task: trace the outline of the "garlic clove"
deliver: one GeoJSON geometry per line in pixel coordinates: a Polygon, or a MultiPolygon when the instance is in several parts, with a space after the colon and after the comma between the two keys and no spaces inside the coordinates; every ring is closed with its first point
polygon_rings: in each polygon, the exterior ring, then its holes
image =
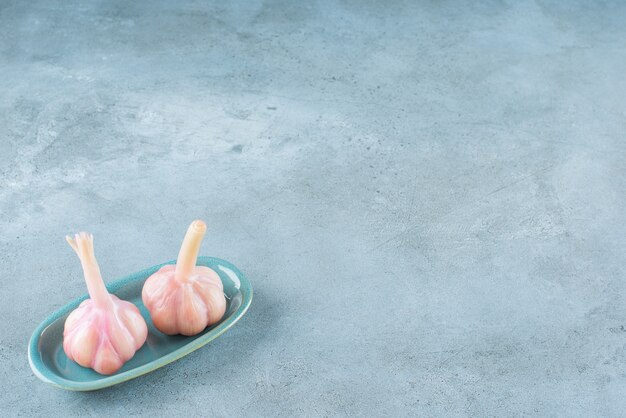
{"type": "Polygon", "coordinates": [[[124,362],[120,358],[118,354],[111,343],[108,338],[102,340],[101,344],[93,359],[92,368],[96,371],[102,374],[110,374],[114,373],[121,368],[124,362]]]}
{"type": "Polygon", "coordinates": [[[92,359],[97,352],[100,338],[97,328],[91,326],[87,323],[79,328],[74,334],[73,339],[82,343],[78,344],[73,344],[71,353],[74,360],[80,365],[84,367],[89,367],[92,359]]]}
{"type": "Polygon", "coordinates": [[[177,290],[179,303],[176,307],[176,312],[178,333],[188,336],[194,335],[202,331],[207,325],[207,307],[203,305],[203,300],[197,295],[191,286],[187,285],[181,287],[177,290]]]}

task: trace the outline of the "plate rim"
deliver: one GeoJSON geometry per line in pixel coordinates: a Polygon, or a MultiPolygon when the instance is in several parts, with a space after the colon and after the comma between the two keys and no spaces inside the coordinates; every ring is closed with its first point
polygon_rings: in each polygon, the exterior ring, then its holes
{"type": "MultiPolygon", "coordinates": [[[[252,302],[253,294],[253,289],[247,277],[233,264],[220,258],[205,256],[198,256],[198,263],[209,262],[220,264],[234,271],[240,282],[239,290],[242,295],[242,303],[234,313],[216,327],[202,336],[169,353],[139,367],[117,374],[106,376],[100,379],[84,382],[79,382],[63,378],[52,372],[44,364],[38,349],[38,343],[44,330],[60,317],[73,310],[83,301],[88,298],[87,294],[72,300],[46,317],[36,328],[31,335],[28,346],[28,356],[29,364],[34,374],[41,380],[54,386],[71,391],[90,391],[106,388],[142,376],[177,360],[200,348],[218,337],[240,320],[247,311],[252,302]]],[[[143,276],[149,275],[156,271],[164,265],[175,264],[176,260],[172,260],[135,272],[106,284],[107,290],[112,293],[143,276]]]]}

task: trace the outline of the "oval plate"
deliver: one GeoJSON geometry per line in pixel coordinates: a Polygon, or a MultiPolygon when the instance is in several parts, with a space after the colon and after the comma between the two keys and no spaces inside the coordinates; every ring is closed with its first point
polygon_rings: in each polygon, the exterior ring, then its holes
{"type": "Polygon", "coordinates": [[[32,334],[28,349],[29,363],[36,376],[48,383],[67,390],[86,391],[101,389],[132,379],[157,369],[182,357],[201,347],[219,336],[232,326],[244,315],[251,303],[253,292],[250,282],[246,278],[235,266],[223,260],[210,257],[198,257],[197,265],[207,266],[216,271],[222,280],[227,301],[227,309],[221,321],[195,336],[187,337],[181,335],[169,336],[156,330],[142,301],[141,294],[145,280],[162,266],[168,264],[174,264],[175,260],[148,268],[108,284],[107,289],[122,299],[130,301],[136,305],[148,324],[148,334],[147,341],[133,357],[119,371],[112,375],[101,375],[91,369],[85,368],[68,359],[63,350],[63,331],[66,318],[88,296],[86,295],[71,302],[47,317],[32,334]]]}

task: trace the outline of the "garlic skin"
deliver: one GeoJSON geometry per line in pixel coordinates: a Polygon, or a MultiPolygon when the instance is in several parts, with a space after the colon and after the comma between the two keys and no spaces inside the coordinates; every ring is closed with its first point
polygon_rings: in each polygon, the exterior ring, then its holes
{"type": "Polygon", "coordinates": [[[109,375],[119,370],[125,362],[132,358],[137,350],[145,343],[148,331],[146,323],[135,305],[108,293],[101,276],[93,248],[93,236],[82,231],[73,238],[65,237],[80,259],[90,297],[79,305],[66,319],[63,336],[63,348],[67,356],[81,366],[91,368],[100,374],[109,375]]]}
{"type": "Polygon", "coordinates": [[[181,248],[176,265],[165,265],[146,280],[142,292],[142,299],[151,316],[153,323],[158,330],[168,335],[181,334],[187,336],[195,335],[201,332],[207,327],[220,321],[226,311],[226,300],[224,295],[222,282],[218,274],[213,270],[204,266],[196,266],[198,252],[206,230],[206,224],[201,221],[194,221],[189,227],[181,248]]]}

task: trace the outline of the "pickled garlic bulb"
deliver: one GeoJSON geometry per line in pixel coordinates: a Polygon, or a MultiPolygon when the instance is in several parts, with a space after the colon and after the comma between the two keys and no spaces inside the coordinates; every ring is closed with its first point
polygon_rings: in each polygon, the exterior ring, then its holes
{"type": "Polygon", "coordinates": [[[113,295],[109,294],[102,279],[94,253],[93,235],[82,232],[74,237],[66,237],[67,241],[76,253],[81,262],[90,298],[84,301],[66,319],[63,337],[63,348],[69,358],[84,367],[89,367],[102,374],[112,374],[119,370],[125,362],[132,358],[136,352],[146,341],[148,331],[146,323],[136,306],[113,295]]]}
{"type": "Polygon", "coordinates": [[[166,265],[148,278],[143,287],[142,298],[156,328],[167,335],[182,334],[188,336],[198,334],[208,326],[216,323],[223,317],[226,307],[226,301],[223,291],[223,285],[218,274],[210,268],[203,266],[196,266],[197,257],[201,243],[206,231],[206,223],[196,220],[189,226],[180,250],[176,265],[166,265]]]}

